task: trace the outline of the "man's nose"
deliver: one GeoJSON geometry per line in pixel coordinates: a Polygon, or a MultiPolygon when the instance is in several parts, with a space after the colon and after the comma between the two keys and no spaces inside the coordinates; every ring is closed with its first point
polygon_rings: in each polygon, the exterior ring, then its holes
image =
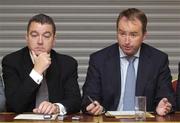
{"type": "Polygon", "coordinates": [[[43,38],[44,37],[40,36],[39,35],[38,44],[42,44],[43,42],[43,38]]]}
{"type": "Polygon", "coordinates": [[[125,40],[126,43],[129,43],[130,41],[130,35],[126,35],[125,40]]]}

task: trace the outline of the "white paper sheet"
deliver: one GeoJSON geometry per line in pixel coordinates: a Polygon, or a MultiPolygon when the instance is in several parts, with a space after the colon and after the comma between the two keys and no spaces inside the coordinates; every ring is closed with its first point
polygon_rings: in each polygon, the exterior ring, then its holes
{"type": "MultiPolygon", "coordinates": [[[[125,117],[130,118],[134,118],[135,116],[135,111],[107,111],[105,114],[105,115],[110,117],[114,117],[114,116],[118,118],[119,117],[123,117],[121,118],[125,117]]],[[[146,112],[146,117],[150,118],[154,118],[155,116],[148,112],[146,112]]]]}
{"type": "Polygon", "coordinates": [[[53,116],[49,119],[44,119],[44,115],[42,114],[21,114],[17,115],[14,119],[18,120],[16,119],[21,120],[56,120],[54,119],[58,116],[56,115],[51,115],[53,116]]]}
{"type": "Polygon", "coordinates": [[[126,115],[135,115],[135,111],[107,111],[107,113],[113,116],[126,115]]]}

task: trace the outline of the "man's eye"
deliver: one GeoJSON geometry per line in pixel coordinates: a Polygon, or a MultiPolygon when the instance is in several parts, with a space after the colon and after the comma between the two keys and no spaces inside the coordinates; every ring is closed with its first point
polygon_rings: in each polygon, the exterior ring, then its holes
{"type": "Polygon", "coordinates": [[[50,36],[48,35],[44,35],[45,38],[50,38],[50,36]]]}
{"type": "Polygon", "coordinates": [[[43,35],[45,38],[50,38],[51,36],[51,34],[49,33],[47,33],[43,35]]]}
{"type": "Polygon", "coordinates": [[[39,35],[37,33],[33,32],[29,34],[31,35],[29,36],[33,37],[37,37],[39,35]]]}
{"type": "Polygon", "coordinates": [[[121,37],[122,36],[127,36],[125,35],[127,34],[123,33],[120,32],[121,37]]]}
{"type": "Polygon", "coordinates": [[[31,34],[31,37],[37,37],[39,35],[35,34],[31,34]]]}
{"type": "Polygon", "coordinates": [[[131,36],[132,37],[137,37],[137,34],[136,33],[132,33],[131,36]]]}

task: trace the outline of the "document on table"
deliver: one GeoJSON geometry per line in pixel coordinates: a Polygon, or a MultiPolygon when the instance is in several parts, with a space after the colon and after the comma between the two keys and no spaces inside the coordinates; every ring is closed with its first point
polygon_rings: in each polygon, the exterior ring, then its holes
{"type": "Polygon", "coordinates": [[[18,115],[13,119],[18,120],[55,120],[57,116],[57,114],[51,115],[51,117],[47,118],[43,116],[45,115],[41,114],[20,114],[18,115]]]}
{"type": "MultiPolygon", "coordinates": [[[[135,116],[135,111],[108,111],[104,114],[109,117],[123,118],[134,118],[135,116]]],[[[146,113],[146,117],[151,118],[149,117],[153,117],[155,116],[147,112],[146,113]]]]}

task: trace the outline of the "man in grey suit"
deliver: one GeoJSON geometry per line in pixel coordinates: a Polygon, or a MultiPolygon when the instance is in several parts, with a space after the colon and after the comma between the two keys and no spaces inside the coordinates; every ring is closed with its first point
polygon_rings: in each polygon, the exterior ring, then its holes
{"type": "Polygon", "coordinates": [[[171,83],[172,78],[170,72],[168,59],[168,55],[163,52],[148,45],[143,42],[146,37],[147,32],[146,28],[147,24],[147,19],[146,15],[142,11],[135,8],[129,8],[131,9],[124,10],[119,16],[117,20],[117,38],[118,42],[95,53],[90,56],[89,66],[87,74],[86,81],[83,87],[83,99],[82,103],[83,111],[94,115],[98,115],[104,113],[103,108],[107,110],[120,110],[118,111],[134,110],[134,96],[146,96],[147,102],[147,111],[155,111],[159,115],[163,116],[173,111],[175,104],[175,97],[171,83]],[[92,100],[94,101],[92,104],[92,100]]]}

